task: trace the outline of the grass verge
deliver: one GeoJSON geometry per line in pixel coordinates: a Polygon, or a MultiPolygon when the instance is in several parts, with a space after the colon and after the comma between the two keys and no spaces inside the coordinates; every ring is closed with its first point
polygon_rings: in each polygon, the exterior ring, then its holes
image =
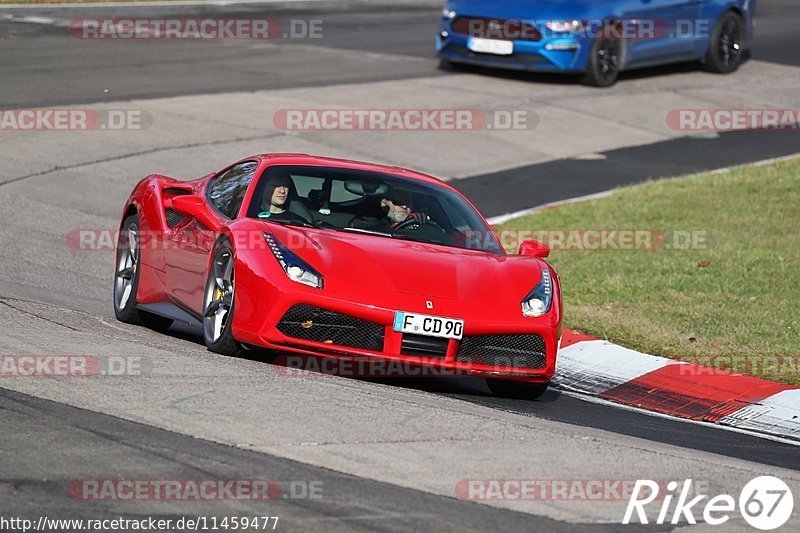
{"type": "MultiPolygon", "coordinates": [[[[729,172],[668,179],[620,189],[611,196],[534,213],[496,227],[503,237],[524,236],[529,232],[554,246],[550,259],[562,279],[566,326],[648,353],[674,358],[793,384],[800,384],[800,158],[768,165],[740,167],[729,172]],[[632,230],[640,245],[614,250],[614,237],[603,244],[595,230],[632,230]]],[[[626,244],[617,235],[616,245],[626,244]]]]}

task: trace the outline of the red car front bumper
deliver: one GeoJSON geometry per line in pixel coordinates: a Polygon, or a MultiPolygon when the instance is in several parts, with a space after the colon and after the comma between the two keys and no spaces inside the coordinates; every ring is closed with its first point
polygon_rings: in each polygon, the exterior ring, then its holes
{"type": "MultiPolygon", "coordinates": [[[[434,376],[465,375],[522,380],[537,383],[548,382],[554,375],[558,345],[561,333],[560,324],[552,325],[552,317],[529,318],[521,317],[513,321],[497,321],[458,316],[453,313],[426,313],[465,319],[463,340],[441,341],[445,347],[440,354],[416,354],[403,343],[403,334],[393,330],[395,310],[323,297],[318,294],[300,291],[274,294],[277,298],[267,298],[271,303],[270,308],[248,313],[240,313],[241,308],[258,309],[251,294],[237,295],[240,300],[248,300],[245,305],[237,305],[233,334],[241,342],[293,354],[310,355],[349,360],[349,365],[328,365],[329,373],[340,373],[362,377],[395,377],[405,374],[411,376],[429,375],[434,376]],[[374,326],[381,336],[379,344],[369,349],[362,346],[347,345],[322,336],[314,340],[307,338],[314,335],[286,335],[287,328],[279,326],[289,310],[298,305],[311,306],[368,323],[367,327],[374,326]],[[461,347],[467,338],[493,339],[520,336],[531,337],[538,334],[544,345],[544,352],[535,365],[522,366],[515,364],[513,357],[498,358],[503,364],[483,364],[472,358],[467,362],[461,347]]],[[[302,368],[299,358],[289,359],[286,366],[302,368]]],[[[483,362],[491,360],[493,355],[488,348],[484,357],[479,357],[483,362]]],[[[307,325],[309,332],[318,326],[310,319],[307,325]]],[[[530,361],[530,356],[520,352],[520,357],[530,361]]],[[[406,311],[425,313],[417,310],[401,308],[406,311]]]]}

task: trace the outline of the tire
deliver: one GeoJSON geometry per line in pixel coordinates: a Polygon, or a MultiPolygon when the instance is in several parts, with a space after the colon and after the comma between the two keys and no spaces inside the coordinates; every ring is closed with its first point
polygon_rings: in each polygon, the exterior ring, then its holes
{"type": "Polygon", "coordinates": [[[215,246],[204,293],[203,322],[204,339],[207,347],[210,351],[230,356],[240,356],[243,352],[242,346],[233,338],[231,325],[235,309],[235,285],[234,256],[232,247],[229,241],[223,237],[215,246]]]}
{"type": "Polygon", "coordinates": [[[498,397],[517,399],[534,400],[542,396],[546,391],[550,383],[532,383],[498,379],[486,378],[487,385],[493,394],[498,397]]]}
{"type": "Polygon", "coordinates": [[[125,218],[119,232],[116,257],[113,293],[113,302],[116,320],[131,324],[144,326],[156,330],[167,330],[172,324],[174,320],[143,311],[138,308],[137,295],[141,269],[139,268],[140,260],[140,225],[138,215],[133,214],[125,218]]]}
{"type": "Polygon", "coordinates": [[[624,52],[624,42],[620,39],[597,38],[593,44],[591,49],[586,71],[581,79],[581,83],[588,86],[597,87],[608,87],[614,85],[618,79],[623,64],[624,52]]]}
{"type": "Polygon", "coordinates": [[[728,11],[722,15],[714,29],[704,63],[707,71],[720,74],[726,74],[737,70],[741,63],[743,56],[744,30],[745,24],[741,16],[734,12],[728,11]]]}
{"type": "Polygon", "coordinates": [[[461,70],[460,65],[449,60],[444,58],[440,58],[438,68],[443,71],[448,72],[457,72],[461,70]]]}

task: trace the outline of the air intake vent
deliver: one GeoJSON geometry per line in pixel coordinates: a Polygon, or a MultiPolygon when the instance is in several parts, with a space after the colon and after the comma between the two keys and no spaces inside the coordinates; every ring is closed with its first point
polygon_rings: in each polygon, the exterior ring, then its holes
{"type": "Polygon", "coordinates": [[[484,335],[464,337],[460,343],[457,358],[457,362],[496,366],[540,369],[546,367],[546,356],[545,343],[542,337],[538,335],[526,335],[484,335]]]}
{"type": "Polygon", "coordinates": [[[165,211],[165,216],[167,224],[170,228],[175,228],[183,222],[186,217],[179,212],[171,208],[167,208],[165,211]]]}
{"type": "Polygon", "coordinates": [[[329,344],[363,349],[373,351],[379,351],[383,350],[385,326],[380,325],[347,315],[304,304],[299,304],[291,307],[285,314],[277,325],[277,329],[286,336],[329,344]]]}
{"type": "Polygon", "coordinates": [[[449,343],[448,339],[405,333],[402,338],[401,355],[412,355],[426,357],[444,357],[449,343]]]}

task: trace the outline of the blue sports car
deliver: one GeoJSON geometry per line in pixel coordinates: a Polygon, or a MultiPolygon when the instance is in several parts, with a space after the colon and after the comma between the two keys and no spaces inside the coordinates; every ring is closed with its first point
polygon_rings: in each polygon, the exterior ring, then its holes
{"type": "Polygon", "coordinates": [[[719,73],[732,72],[738,67],[751,40],[756,0],[448,0],[443,10],[435,43],[444,68],[459,63],[530,71],[580,73],[585,84],[602,87],[613,85],[621,71],[667,63],[702,60],[707,70],[719,73]]]}

